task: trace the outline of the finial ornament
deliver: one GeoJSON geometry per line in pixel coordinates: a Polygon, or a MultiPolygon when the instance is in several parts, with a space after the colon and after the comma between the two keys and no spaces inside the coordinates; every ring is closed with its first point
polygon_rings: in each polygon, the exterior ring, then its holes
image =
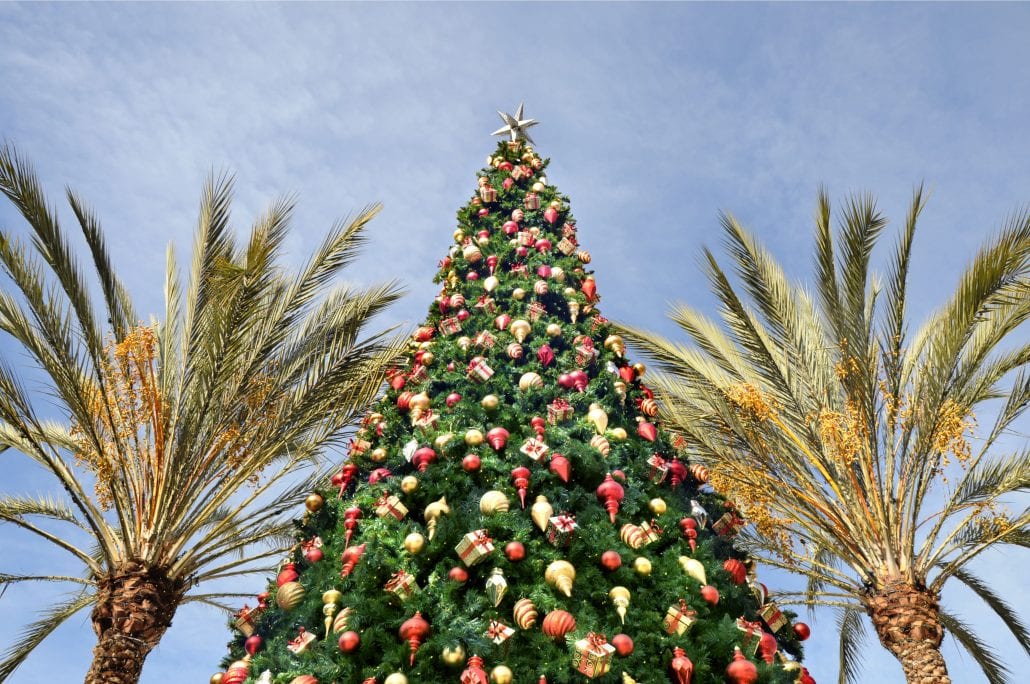
{"type": "Polygon", "coordinates": [[[531,144],[536,144],[525,130],[539,123],[534,119],[528,119],[524,118],[524,103],[520,103],[519,107],[514,115],[509,114],[498,111],[499,115],[506,125],[491,134],[494,135],[510,135],[511,141],[516,141],[523,138],[531,144]]]}

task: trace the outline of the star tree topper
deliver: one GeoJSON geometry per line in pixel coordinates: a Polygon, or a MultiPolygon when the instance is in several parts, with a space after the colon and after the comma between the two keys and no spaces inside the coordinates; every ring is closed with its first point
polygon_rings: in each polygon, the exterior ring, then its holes
{"type": "Polygon", "coordinates": [[[536,144],[525,130],[540,123],[534,119],[528,119],[524,118],[524,103],[521,102],[514,116],[509,114],[498,111],[499,115],[506,125],[491,134],[494,135],[510,135],[512,141],[516,141],[520,139],[524,139],[530,143],[536,144]]]}

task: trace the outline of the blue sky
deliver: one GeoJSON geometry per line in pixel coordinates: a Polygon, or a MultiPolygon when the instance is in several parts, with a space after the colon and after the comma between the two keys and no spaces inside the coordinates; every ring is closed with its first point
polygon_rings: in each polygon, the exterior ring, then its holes
{"type": "MultiPolygon", "coordinates": [[[[837,200],[850,191],[871,191],[897,226],[914,186],[924,180],[934,193],[917,238],[912,286],[913,314],[920,319],[943,299],[972,251],[1012,211],[1030,199],[1030,4],[906,4],[532,4],[464,5],[0,4],[0,137],[16,143],[35,163],[55,202],[67,184],[92,202],[105,225],[113,257],[143,312],[159,311],[165,244],[188,248],[202,183],[211,169],[232,169],[238,176],[237,222],[241,226],[278,194],[296,191],[300,203],[290,253],[299,261],[334,220],[375,199],[385,202],[367,256],[349,274],[361,283],[400,277],[412,292],[388,318],[417,323],[435,292],[431,277],[450,240],[456,210],[474,188],[474,175],[494,145],[488,133],[500,125],[495,112],[525,101],[527,114],[543,122],[533,130],[539,151],[553,159],[548,177],[571,198],[584,244],[592,252],[606,316],[670,333],[663,311],[675,299],[710,309],[712,303],[695,263],[701,245],[718,246],[717,212],[730,210],[761,236],[794,275],[808,277],[815,192],[824,183],[837,200]]],[[[187,608],[148,662],[143,682],[204,682],[215,670],[228,635],[215,611],[187,608]]],[[[61,629],[9,680],[14,684],[81,679],[94,639],[84,613],[61,629]]],[[[972,596],[952,590],[945,596],[1019,672],[1030,665],[1015,642],[972,596]]],[[[987,555],[974,568],[1027,614],[1030,606],[1019,569],[1027,552],[1005,551],[987,555]]],[[[1,572],[68,568],[33,540],[0,528],[1,572]]],[[[0,644],[14,640],[18,626],[53,600],[51,588],[13,589],[0,599],[0,644]]],[[[836,642],[831,614],[814,621],[807,663],[819,682],[836,681],[836,642]]],[[[49,480],[13,455],[4,454],[3,492],[47,492],[49,480]]],[[[900,667],[870,639],[865,680],[902,682],[900,667]]],[[[976,667],[947,641],[946,652],[955,682],[984,682],[976,667]]],[[[7,205],[1,205],[0,225],[22,231],[7,205]]],[[[786,586],[790,580],[767,571],[768,584],[786,586]]],[[[0,355],[15,351],[0,339],[0,355]]]]}

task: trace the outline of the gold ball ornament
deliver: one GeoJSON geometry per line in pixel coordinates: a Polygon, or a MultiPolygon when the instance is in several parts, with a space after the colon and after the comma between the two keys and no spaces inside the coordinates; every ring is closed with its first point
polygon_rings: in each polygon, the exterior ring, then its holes
{"type": "Polygon", "coordinates": [[[624,428],[620,427],[615,427],[608,430],[607,434],[617,441],[624,441],[628,438],[628,434],[624,428]]]}
{"type": "Polygon", "coordinates": [[[532,190],[537,193],[543,192],[546,186],[542,182],[536,181],[532,186],[532,190]]]}
{"type": "Polygon", "coordinates": [[[481,431],[473,428],[466,431],[464,438],[465,443],[469,446],[473,446],[474,447],[482,444],[485,438],[481,431]]]}
{"type": "Polygon", "coordinates": [[[289,611],[299,605],[303,599],[305,592],[305,588],[298,582],[294,581],[286,583],[279,587],[276,593],[276,603],[285,611],[289,611]]]}
{"type": "Polygon", "coordinates": [[[466,652],[463,646],[460,643],[444,647],[441,652],[441,660],[447,665],[451,667],[456,667],[461,665],[465,662],[466,652]]]}
{"type": "Polygon", "coordinates": [[[380,447],[378,447],[370,452],[369,458],[374,462],[380,463],[386,460],[387,456],[386,450],[380,447]]]}
{"type": "Polygon", "coordinates": [[[384,684],[408,684],[408,678],[404,674],[399,672],[395,672],[386,677],[384,684]]]}
{"type": "Polygon", "coordinates": [[[516,300],[520,301],[525,298],[526,294],[526,290],[522,288],[515,288],[512,292],[512,297],[516,300]]]}
{"type": "Polygon", "coordinates": [[[438,435],[434,440],[434,446],[438,449],[444,449],[449,442],[453,439],[453,433],[448,432],[438,435]]]}
{"type": "Polygon", "coordinates": [[[412,408],[417,408],[423,410],[430,408],[431,400],[429,396],[425,392],[421,392],[411,397],[408,405],[412,408]]]}
{"type": "Polygon", "coordinates": [[[571,287],[566,287],[563,291],[563,296],[567,299],[574,297],[577,291],[571,287]]]}
{"type": "Polygon", "coordinates": [[[560,325],[556,323],[552,323],[547,325],[546,330],[546,334],[551,337],[559,337],[562,333],[562,329],[560,325]]]}
{"type": "Polygon", "coordinates": [[[667,504],[663,499],[659,498],[650,499],[649,508],[652,513],[659,516],[664,514],[667,510],[667,504]]]}
{"type": "Polygon", "coordinates": [[[224,674],[220,672],[212,675],[209,680],[209,684],[222,684],[224,674]]]}
{"type": "Polygon", "coordinates": [[[403,493],[410,494],[417,490],[419,486],[419,481],[415,476],[407,475],[401,481],[401,489],[403,493]]]}
{"type": "Polygon", "coordinates": [[[324,506],[324,498],[320,495],[316,493],[312,493],[305,498],[305,506],[308,511],[312,513],[318,512],[324,506]]]}
{"type": "Polygon", "coordinates": [[[452,235],[455,242],[460,243],[464,240],[464,232],[460,229],[456,229],[452,235]]]}
{"type": "Polygon", "coordinates": [[[433,353],[429,351],[425,351],[421,357],[421,364],[428,367],[432,365],[435,359],[435,357],[433,353]]]}
{"type": "Polygon", "coordinates": [[[406,536],[403,543],[405,550],[414,555],[421,553],[424,549],[426,541],[424,536],[416,531],[406,536]]]}
{"type": "Polygon", "coordinates": [[[511,669],[504,665],[497,665],[491,672],[491,682],[494,684],[511,684],[513,681],[513,673],[511,669]]]}
{"type": "Polygon", "coordinates": [[[642,363],[638,362],[633,364],[633,369],[635,372],[637,377],[642,377],[646,371],[646,366],[642,363]]]}
{"type": "Polygon", "coordinates": [[[482,398],[481,402],[481,406],[487,411],[493,411],[497,410],[499,403],[499,399],[496,395],[492,394],[488,394],[482,398]]]}
{"type": "Polygon", "coordinates": [[[643,576],[651,575],[652,570],[652,565],[650,560],[644,557],[637,557],[633,562],[634,571],[643,576]]]}

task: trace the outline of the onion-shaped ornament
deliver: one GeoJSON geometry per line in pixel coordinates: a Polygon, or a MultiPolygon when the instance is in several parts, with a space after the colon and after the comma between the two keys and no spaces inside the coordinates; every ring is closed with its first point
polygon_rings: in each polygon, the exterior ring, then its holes
{"type": "Polygon", "coordinates": [[[529,598],[523,598],[515,603],[513,614],[515,623],[520,629],[527,630],[531,629],[536,623],[538,616],[538,612],[535,606],[529,598]]]}

